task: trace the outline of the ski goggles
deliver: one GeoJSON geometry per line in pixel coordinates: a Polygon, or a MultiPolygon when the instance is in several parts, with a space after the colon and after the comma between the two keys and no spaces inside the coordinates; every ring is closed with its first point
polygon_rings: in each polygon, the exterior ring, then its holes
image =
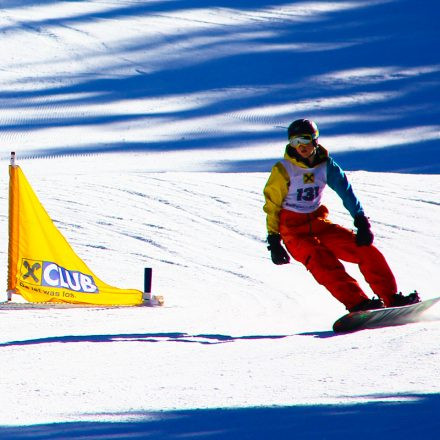
{"type": "Polygon", "coordinates": [[[292,147],[297,147],[301,145],[307,145],[317,138],[316,136],[313,136],[309,134],[303,134],[301,135],[293,136],[289,138],[289,142],[292,147]]]}

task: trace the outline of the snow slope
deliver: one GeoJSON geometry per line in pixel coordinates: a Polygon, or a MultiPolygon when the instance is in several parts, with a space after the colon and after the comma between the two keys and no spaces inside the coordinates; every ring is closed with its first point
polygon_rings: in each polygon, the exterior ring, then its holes
{"type": "MultiPolygon", "coordinates": [[[[233,2],[215,1],[3,1],[0,15],[3,61],[0,71],[1,130],[0,225],[0,281],[6,286],[7,246],[8,151],[17,150],[18,162],[46,209],[73,247],[103,281],[122,287],[143,288],[143,267],[154,267],[153,290],[167,301],[162,308],[39,307],[20,304],[0,305],[0,357],[4,374],[0,376],[0,438],[158,438],[254,439],[279,438],[331,439],[355,433],[358,438],[436,438],[439,426],[435,415],[439,407],[439,307],[432,310],[426,322],[337,336],[330,331],[332,322],[345,311],[300,265],[273,266],[266,251],[262,190],[271,165],[283,151],[287,123],[299,116],[315,117],[322,131],[321,140],[346,170],[373,224],[376,242],[389,261],[402,291],[419,290],[424,298],[438,296],[440,164],[435,155],[439,145],[437,29],[433,24],[440,6],[427,0],[428,15],[410,1],[233,2]]],[[[352,221],[334,194],[325,194],[334,220],[352,228],[352,221]]],[[[347,266],[359,278],[356,268],[347,266]]]]}

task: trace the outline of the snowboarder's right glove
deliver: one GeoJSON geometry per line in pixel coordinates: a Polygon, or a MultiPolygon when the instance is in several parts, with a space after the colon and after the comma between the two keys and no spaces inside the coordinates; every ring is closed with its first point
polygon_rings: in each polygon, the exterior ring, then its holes
{"type": "Polygon", "coordinates": [[[267,240],[269,244],[268,248],[271,252],[271,258],[274,264],[278,265],[287,264],[290,262],[290,258],[287,252],[281,244],[281,239],[280,234],[268,234],[267,240]]]}
{"type": "Polygon", "coordinates": [[[371,228],[368,218],[363,214],[357,214],[354,220],[354,224],[357,228],[356,241],[357,246],[368,246],[372,244],[374,239],[374,236],[370,228],[371,228]]]}

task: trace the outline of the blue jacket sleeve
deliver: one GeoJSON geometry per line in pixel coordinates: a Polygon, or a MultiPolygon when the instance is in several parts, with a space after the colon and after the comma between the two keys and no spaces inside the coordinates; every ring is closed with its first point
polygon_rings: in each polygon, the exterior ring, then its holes
{"type": "Polygon", "coordinates": [[[341,199],[345,207],[353,218],[357,215],[364,214],[364,212],[360,202],[355,195],[351,186],[344,172],[338,164],[329,156],[327,163],[327,183],[338,195],[341,199]]]}

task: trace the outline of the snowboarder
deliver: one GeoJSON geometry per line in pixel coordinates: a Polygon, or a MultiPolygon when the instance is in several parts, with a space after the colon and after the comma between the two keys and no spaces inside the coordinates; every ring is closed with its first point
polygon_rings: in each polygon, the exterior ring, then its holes
{"type": "Polygon", "coordinates": [[[264,209],[267,215],[268,242],[272,260],[277,265],[290,263],[289,253],[296,260],[304,264],[318,282],[327,288],[334,297],[344,304],[349,312],[412,304],[421,301],[416,291],[406,296],[398,292],[395,278],[383,255],[373,244],[374,237],[369,221],[344,172],[318,141],[319,131],[315,122],[305,119],[293,121],[288,128],[288,143],[285,150],[284,159],[274,165],[264,189],[265,202],[264,209]],[[323,191],[326,185],[333,189],[342,200],[344,206],[354,219],[354,225],[357,229],[356,233],[328,220],[328,210],[321,202],[323,191]],[[357,264],[365,279],[378,298],[369,299],[356,280],[348,274],[340,260],[357,264]],[[281,239],[288,251],[281,245],[281,239]]]}

